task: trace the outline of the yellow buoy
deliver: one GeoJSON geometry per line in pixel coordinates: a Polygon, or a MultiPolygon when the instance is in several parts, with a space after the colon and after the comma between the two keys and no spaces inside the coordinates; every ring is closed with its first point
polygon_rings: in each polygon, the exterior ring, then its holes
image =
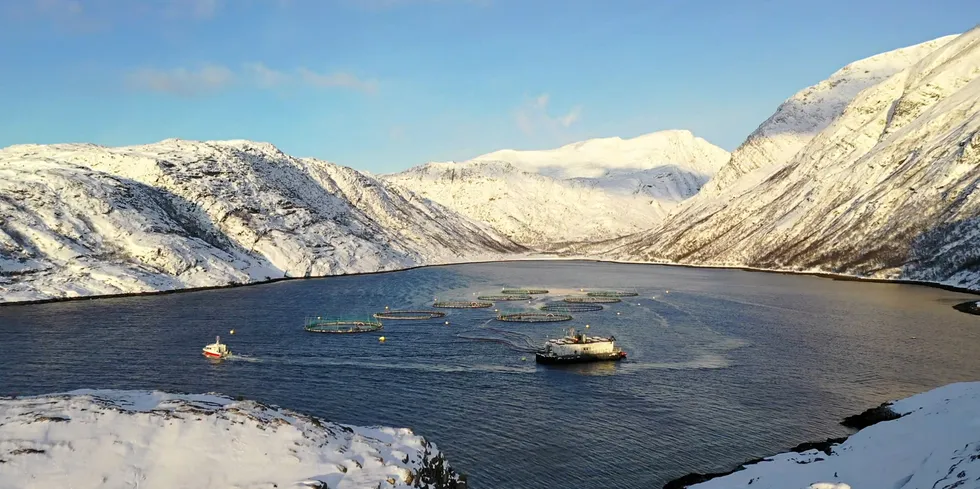
{"type": "Polygon", "coordinates": [[[229,333],[229,334],[233,335],[235,332],[234,328],[233,330],[232,328],[229,333]]]}
{"type": "Polygon", "coordinates": [[[666,290],[665,293],[669,293],[669,290],[666,290]]]}
{"type": "Polygon", "coordinates": [[[526,357],[521,357],[521,361],[524,362],[522,361],[526,361],[526,357]]]}
{"type": "Polygon", "coordinates": [[[617,312],[617,315],[621,315],[621,312],[617,312]]]}
{"type": "Polygon", "coordinates": [[[445,325],[449,325],[450,323],[449,321],[445,321],[445,325]]]}
{"type": "Polygon", "coordinates": [[[587,325],[585,326],[587,330],[588,329],[590,328],[590,325],[587,325]]]}
{"type": "Polygon", "coordinates": [[[379,341],[381,342],[385,342],[386,340],[385,336],[381,336],[380,338],[379,336],[379,341]]]}

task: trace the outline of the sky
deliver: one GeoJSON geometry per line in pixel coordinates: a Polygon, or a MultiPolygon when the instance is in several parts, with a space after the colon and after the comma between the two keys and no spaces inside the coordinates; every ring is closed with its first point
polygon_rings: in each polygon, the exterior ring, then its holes
{"type": "Polygon", "coordinates": [[[980,2],[973,0],[592,0],[0,0],[0,147],[24,143],[88,142],[112,146],[150,143],[165,139],[248,139],[272,143],[290,155],[315,157],[376,173],[393,172],[430,161],[460,161],[499,149],[545,149],[594,137],[632,137],[663,129],[684,129],[732,151],[787,98],[852,61],[878,53],[970,29],[980,22],[980,2]]]}

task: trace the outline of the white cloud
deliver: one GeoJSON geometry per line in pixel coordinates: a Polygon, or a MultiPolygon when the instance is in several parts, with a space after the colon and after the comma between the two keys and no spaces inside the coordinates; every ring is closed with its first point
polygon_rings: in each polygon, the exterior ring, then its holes
{"type": "Polygon", "coordinates": [[[191,70],[184,68],[177,68],[169,70],[161,70],[150,68],[145,68],[134,71],[127,76],[127,80],[130,86],[136,89],[188,96],[214,91],[231,85],[235,79],[235,74],[227,68],[219,65],[206,65],[197,70],[191,70]]]}
{"type": "Polygon", "coordinates": [[[129,73],[126,78],[129,86],[136,89],[187,96],[198,95],[219,90],[238,82],[264,89],[270,89],[295,84],[324,89],[337,88],[351,89],[371,94],[377,92],[378,82],[372,79],[362,79],[348,72],[317,73],[303,66],[291,72],[278,71],[259,62],[245,63],[241,70],[237,72],[220,65],[209,64],[197,69],[177,68],[166,70],[151,68],[143,68],[129,73]]]}
{"type": "Polygon", "coordinates": [[[557,134],[581,120],[582,112],[582,106],[574,106],[566,113],[556,116],[549,115],[549,108],[550,98],[549,94],[545,93],[525,101],[514,113],[515,121],[519,129],[527,135],[535,135],[542,131],[551,134],[557,134]]]}
{"type": "Polygon", "coordinates": [[[320,74],[301,66],[298,71],[301,80],[305,83],[312,86],[325,88],[336,87],[341,87],[350,88],[368,93],[373,93],[377,91],[377,81],[361,79],[352,74],[344,72],[337,72],[326,74],[320,74]]]}
{"type": "Polygon", "coordinates": [[[246,63],[243,68],[251,75],[254,82],[259,86],[265,88],[269,88],[285,84],[290,81],[290,76],[285,73],[269,68],[262,63],[246,63]]]}

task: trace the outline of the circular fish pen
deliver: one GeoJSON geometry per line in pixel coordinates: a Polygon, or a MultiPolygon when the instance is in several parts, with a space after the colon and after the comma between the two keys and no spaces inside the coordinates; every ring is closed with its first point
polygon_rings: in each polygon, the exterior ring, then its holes
{"type": "Polygon", "coordinates": [[[547,294],[549,291],[545,289],[530,289],[522,288],[520,289],[503,289],[500,293],[507,295],[534,295],[547,294]]]}
{"type": "Polygon", "coordinates": [[[555,302],[544,304],[540,309],[543,311],[554,312],[562,312],[566,313],[571,312],[590,312],[603,310],[605,306],[595,303],[577,303],[555,302]]]}
{"type": "Polygon", "coordinates": [[[377,319],[392,320],[427,320],[440,318],[446,316],[446,313],[438,311],[393,310],[390,310],[388,311],[374,313],[373,317],[377,319]]]}
{"type": "Polygon", "coordinates": [[[573,319],[571,315],[562,313],[544,312],[523,312],[519,313],[503,314],[498,315],[496,319],[501,321],[514,322],[536,323],[541,322],[554,322],[567,321],[573,319]]]}
{"type": "Polygon", "coordinates": [[[332,319],[326,320],[317,318],[315,319],[307,319],[304,325],[304,330],[310,332],[319,333],[342,334],[367,333],[380,330],[384,327],[380,321],[348,320],[338,320],[332,319]]]}
{"type": "Polygon", "coordinates": [[[499,295],[482,295],[477,297],[478,300],[485,301],[513,301],[530,300],[533,298],[529,295],[513,294],[503,294],[499,295]]]}
{"type": "Polygon", "coordinates": [[[440,308],[468,309],[487,308],[492,306],[493,302],[479,301],[438,301],[433,304],[433,307],[440,308]]]}
{"type": "Polygon", "coordinates": [[[567,303],[578,304],[616,303],[621,302],[621,299],[617,297],[591,296],[570,296],[564,298],[563,301],[567,303]]]}
{"type": "Polygon", "coordinates": [[[613,297],[617,298],[626,297],[632,297],[640,295],[636,292],[616,291],[590,291],[592,292],[587,292],[586,296],[595,297],[613,297]]]}

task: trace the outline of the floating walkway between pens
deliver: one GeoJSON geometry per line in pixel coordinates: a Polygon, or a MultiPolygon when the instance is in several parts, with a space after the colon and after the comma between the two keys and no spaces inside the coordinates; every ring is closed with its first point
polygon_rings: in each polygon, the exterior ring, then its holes
{"type": "Polygon", "coordinates": [[[427,320],[441,318],[447,315],[446,313],[438,311],[425,311],[403,310],[391,310],[387,311],[375,313],[372,316],[377,319],[392,320],[427,320]]]}
{"type": "Polygon", "coordinates": [[[562,300],[567,303],[580,304],[609,303],[616,303],[621,302],[621,299],[617,297],[593,296],[568,296],[562,300]]]}
{"type": "Polygon", "coordinates": [[[530,300],[533,298],[529,295],[513,294],[503,294],[499,295],[485,295],[477,296],[478,300],[485,301],[513,301],[530,300]]]}
{"type": "Polygon", "coordinates": [[[500,292],[503,294],[510,295],[534,295],[547,294],[549,291],[546,289],[527,289],[524,288],[520,289],[504,289],[500,292]]]}
{"type": "Polygon", "coordinates": [[[590,291],[592,292],[587,292],[586,296],[595,297],[631,297],[640,295],[636,292],[616,291],[590,291]]]}
{"type": "Polygon", "coordinates": [[[343,334],[366,333],[380,330],[384,327],[380,321],[348,320],[334,320],[336,319],[325,320],[317,318],[318,319],[307,319],[304,326],[305,331],[317,333],[343,334]]]}
{"type": "Polygon", "coordinates": [[[440,308],[470,309],[483,308],[491,307],[494,303],[483,301],[438,301],[433,304],[433,307],[440,308]]]}
{"type": "Polygon", "coordinates": [[[600,304],[590,303],[577,303],[555,302],[551,302],[544,305],[540,308],[542,311],[555,312],[590,312],[603,310],[604,306],[600,304]]]}
{"type": "Polygon", "coordinates": [[[572,316],[568,314],[555,313],[529,312],[521,312],[523,313],[501,314],[497,316],[497,320],[511,322],[524,322],[528,323],[547,322],[554,322],[567,321],[572,319],[572,316]]]}

